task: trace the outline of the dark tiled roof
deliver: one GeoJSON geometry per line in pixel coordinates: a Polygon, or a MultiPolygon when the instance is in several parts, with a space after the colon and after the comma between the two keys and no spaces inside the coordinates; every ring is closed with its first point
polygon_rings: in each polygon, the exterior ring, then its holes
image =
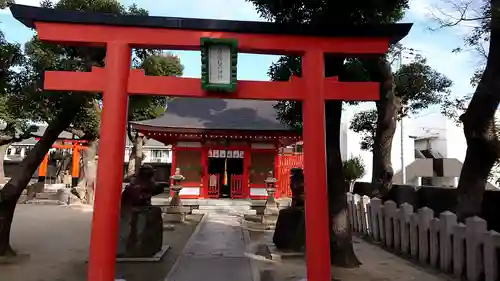
{"type": "Polygon", "coordinates": [[[396,42],[405,37],[411,28],[412,24],[381,24],[359,25],[345,24],[341,26],[330,26],[326,27],[285,24],[262,22],[219,20],[207,19],[163,17],[143,16],[119,16],[112,14],[86,12],[49,9],[22,5],[12,5],[10,9],[14,17],[28,27],[33,28],[35,21],[63,23],[94,24],[113,26],[143,27],[197,30],[234,32],[247,33],[283,34],[313,36],[343,37],[347,36],[354,37],[379,37],[392,38],[391,42],[396,42]]]}
{"type": "Polygon", "coordinates": [[[177,98],[168,102],[168,107],[166,112],[161,116],[155,119],[138,122],[134,122],[134,124],[157,127],[191,129],[228,130],[275,131],[287,131],[291,130],[277,120],[276,111],[273,106],[277,103],[274,101],[239,100],[233,99],[207,99],[185,98],[177,98]]]}
{"type": "MultiPolygon", "coordinates": [[[[44,133],[47,128],[47,125],[39,125],[38,128],[37,132],[34,132],[32,135],[36,137],[41,137],[44,133]]],[[[73,138],[73,134],[72,133],[67,131],[62,131],[58,138],[61,139],[71,139],[73,138]]]]}
{"type": "MultiPolygon", "coordinates": [[[[31,146],[36,145],[37,141],[35,137],[41,137],[45,131],[47,127],[47,125],[37,125],[38,129],[37,132],[33,133],[33,138],[26,139],[21,141],[21,142],[14,143],[13,145],[24,145],[31,146]]],[[[153,139],[147,139],[146,142],[145,146],[148,147],[163,147],[166,145],[162,143],[153,139]]],[[[67,131],[63,131],[59,136],[60,139],[72,139],[72,135],[71,133],[67,131]]],[[[126,140],[126,146],[132,146],[132,141],[131,143],[128,137],[129,136],[124,136],[126,140]]]]}

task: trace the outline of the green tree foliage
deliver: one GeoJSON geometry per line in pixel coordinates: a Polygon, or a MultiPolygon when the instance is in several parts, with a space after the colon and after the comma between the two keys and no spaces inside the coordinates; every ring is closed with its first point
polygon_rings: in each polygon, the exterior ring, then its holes
{"type": "Polygon", "coordinates": [[[30,114],[22,109],[15,103],[14,97],[22,93],[22,88],[19,82],[19,73],[15,71],[15,67],[19,67],[24,63],[24,58],[19,44],[8,43],[0,30],[0,121],[6,126],[0,132],[0,183],[4,183],[5,179],[3,165],[3,160],[6,152],[10,144],[31,137],[31,133],[37,129],[35,126],[31,126],[29,122],[30,114]]]}
{"type": "Polygon", "coordinates": [[[0,0],[0,9],[4,9],[8,7],[13,4],[14,4],[14,0],[0,0]]]}
{"type": "Polygon", "coordinates": [[[362,150],[373,151],[374,139],[376,133],[377,111],[374,109],[371,110],[368,110],[357,112],[352,117],[349,129],[355,132],[360,134],[361,138],[360,143],[360,147],[362,150]]]}
{"type": "Polygon", "coordinates": [[[344,177],[346,181],[350,182],[355,181],[361,178],[365,175],[365,166],[363,162],[363,160],[360,156],[356,156],[344,161],[343,162],[343,167],[344,177]]]}
{"type": "Polygon", "coordinates": [[[21,89],[19,82],[20,77],[18,72],[14,71],[16,67],[20,67],[24,62],[24,58],[19,44],[8,43],[5,39],[4,34],[0,31],[0,119],[6,123],[6,128],[0,132],[0,146],[9,144],[15,141],[20,141],[25,136],[29,137],[30,127],[28,123],[29,115],[28,113],[20,109],[15,103],[14,97],[20,94],[20,90],[21,89]]]}
{"type": "MultiPolygon", "coordinates": [[[[154,97],[142,95],[136,95],[130,97],[128,116],[128,121],[138,121],[156,118],[163,112],[166,106],[167,97],[161,96],[154,97]]],[[[145,74],[149,76],[182,76],[184,68],[178,56],[171,54],[155,54],[146,57],[138,67],[144,70],[145,74]]]]}
{"type": "MultiPolygon", "coordinates": [[[[406,116],[416,114],[433,105],[437,105],[441,104],[446,100],[450,93],[450,88],[452,85],[452,81],[442,74],[433,69],[427,64],[427,60],[421,56],[416,56],[414,60],[408,64],[402,65],[400,69],[393,73],[395,85],[395,90],[396,96],[400,98],[401,107],[397,117],[399,119],[406,116]]],[[[376,110],[367,110],[356,113],[351,120],[350,129],[357,133],[361,134],[361,140],[360,145],[363,150],[373,150],[373,141],[376,131],[377,114],[376,110]]]]}

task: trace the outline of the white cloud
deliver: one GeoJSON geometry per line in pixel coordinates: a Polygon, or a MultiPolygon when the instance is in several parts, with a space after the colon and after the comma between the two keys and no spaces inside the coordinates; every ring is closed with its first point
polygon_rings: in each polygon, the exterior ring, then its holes
{"type": "Polygon", "coordinates": [[[168,1],[159,2],[158,0],[126,0],[120,2],[126,5],[129,5],[133,3],[150,11],[150,15],[162,16],[185,17],[210,18],[217,19],[240,20],[260,20],[260,19],[252,3],[240,0],[198,0],[168,1]]]}
{"type": "Polygon", "coordinates": [[[431,8],[433,0],[410,0],[410,6],[409,13],[413,14],[414,15],[418,18],[424,19],[428,17],[432,9],[431,8]]]}

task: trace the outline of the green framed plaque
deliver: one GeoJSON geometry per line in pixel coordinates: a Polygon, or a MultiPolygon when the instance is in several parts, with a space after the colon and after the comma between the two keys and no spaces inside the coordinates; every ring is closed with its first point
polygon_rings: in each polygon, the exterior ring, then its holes
{"type": "Polygon", "coordinates": [[[236,90],[237,78],[237,58],[238,54],[237,47],[238,44],[236,39],[202,38],[200,39],[201,53],[201,88],[206,91],[225,92],[233,92],[236,90]]]}

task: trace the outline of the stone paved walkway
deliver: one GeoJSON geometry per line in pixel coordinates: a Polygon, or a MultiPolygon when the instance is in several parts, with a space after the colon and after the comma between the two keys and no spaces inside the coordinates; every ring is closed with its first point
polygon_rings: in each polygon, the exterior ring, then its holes
{"type": "Polygon", "coordinates": [[[182,255],[175,264],[166,280],[167,281],[253,281],[250,260],[245,255],[246,244],[243,231],[240,225],[240,218],[224,212],[208,212],[202,222],[198,231],[194,233],[187,245],[182,255]]]}

